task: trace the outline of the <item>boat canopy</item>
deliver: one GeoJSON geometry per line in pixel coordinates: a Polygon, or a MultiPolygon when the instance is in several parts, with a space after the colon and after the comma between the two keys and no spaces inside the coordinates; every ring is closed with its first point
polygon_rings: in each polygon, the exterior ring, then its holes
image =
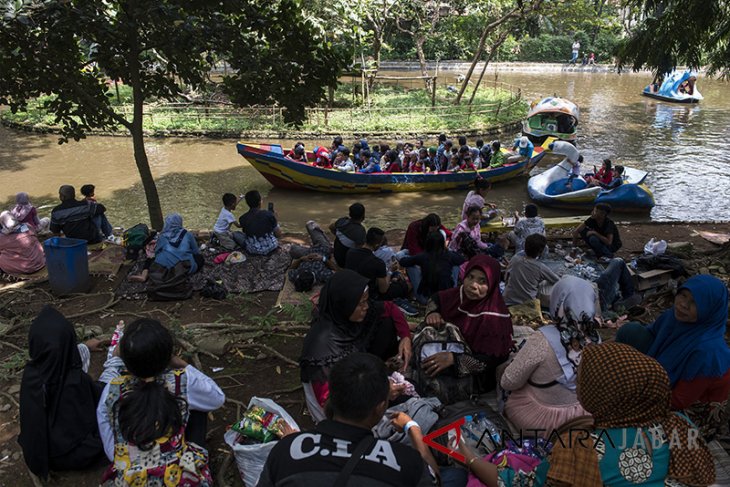
{"type": "MultiPolygon", "coordinates": [[[[666,76],[658,92],[659,95],[670,97],[676,96],[676,95],[679,90],[680,85],[688,80],[694,92],[694,82],[697,76],[696,72],[688,70],[682,72],[673,72],[667,75],[666,76]]],[[[692,93],[687,93],[688,95],[692,95],[692,93]]]]}
{"type": "Polygon", "coordinates": [[[527,117],[528,119],[536,115],[551,113],[562,113],[574,117],[576,124],[580,118],[579,108],[571,101],[557,97],[548,97],[533,103],[527,117]]]}

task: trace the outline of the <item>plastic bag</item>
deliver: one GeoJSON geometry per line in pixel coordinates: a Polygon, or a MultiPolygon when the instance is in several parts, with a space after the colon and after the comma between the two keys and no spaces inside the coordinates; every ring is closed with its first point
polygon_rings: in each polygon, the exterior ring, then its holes
{"type": "MultiPolygon", "coordinates": [[[[236,443],[237,433],[232,430],[228,430],[224,435],[225,442],[232,448],[238,469],[245,486],[250,487],[257,485],[259,478],[269,454],[278,441],[271,441],[266,443],[243,445],[236,443]]],[[[289,415],[285,409],[272,400],[267,398],[260,398],[253,396],[248,405],[248,409],[258,406],[265,410],[279,415],[292,427],[298,430],[300,429],[295,420],[289,415]]]]}
{"type": "Polygon", "coordinates": [[[652,237],[648,243],[644,247],[644,254],[656,255],[660,255],[664,254],[667,248],[667,242],[664,240],[655,241],[652,237]]]}

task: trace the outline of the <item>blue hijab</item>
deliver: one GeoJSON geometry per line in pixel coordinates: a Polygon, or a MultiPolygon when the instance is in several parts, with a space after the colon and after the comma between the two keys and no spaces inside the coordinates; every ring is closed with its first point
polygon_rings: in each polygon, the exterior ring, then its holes
{"type": "Polygon", "coordinates": [[[680,289],[690,290],[696,304],[698,320],[694,323],[681,322],[675,318],[674,306],[663,313],[648,329],[656,336],[647,354],[656,359],[668,373],[673,388],[679,380],[692,380],[697,377],[720,377],[730,369],[730,349],[724,339],[728,317],[728,289],[722,281],[710,275],[698,275],[689,279],[680,289]]]}
{"type": "Polygon", "coordinates": [[[176,213],[173,213],[166,216],[163,229],[160,235],[161,238],[166,238],[173,247],[179,247],[186,232],[182,226],[182,218],[180,214],[176,213]]]}

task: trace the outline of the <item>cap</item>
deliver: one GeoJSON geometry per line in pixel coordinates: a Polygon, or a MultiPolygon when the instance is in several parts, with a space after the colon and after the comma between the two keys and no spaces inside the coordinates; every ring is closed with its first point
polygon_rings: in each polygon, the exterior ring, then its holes
{"type": "Polygon", "coordinates": [[[527,137],[526,136],[522,136],[519,141],[519,146],[520,148],[524,148],[527,147],[529,141],[527,137]]]}

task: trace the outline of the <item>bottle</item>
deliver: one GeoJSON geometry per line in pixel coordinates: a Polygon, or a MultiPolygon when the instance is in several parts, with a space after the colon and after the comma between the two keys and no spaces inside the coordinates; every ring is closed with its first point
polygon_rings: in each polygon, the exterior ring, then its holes
{"type": "Polygon", "coordinates": [[[489,449],[499,449],[501,441],[501,435],[499,431],[492,421],[488,420],[483,412],[478,415],[477,423],[483,434],[486,431],[488,435],[492,440],[493,444],[489,444],[489,441],[485,439],[483,443],[487,445],[489,449]]]}
{"type": "Polygon", "coordinates": [[[461,427],[462,435],[466,444],[472,448],[476,449],[481,433],[477,431],[477,426],[473,421],[473,417],[470,415],[464,416],[465,422],[461,427]]]}
{"type": "Polygon", "coordinates": [[[111,338],[110,344],[107,355],[107,360],[111,358],[115,349],[118,345],[124,333],[125,324],[124,320],[120,320],[116,326],[111,338]]]}

